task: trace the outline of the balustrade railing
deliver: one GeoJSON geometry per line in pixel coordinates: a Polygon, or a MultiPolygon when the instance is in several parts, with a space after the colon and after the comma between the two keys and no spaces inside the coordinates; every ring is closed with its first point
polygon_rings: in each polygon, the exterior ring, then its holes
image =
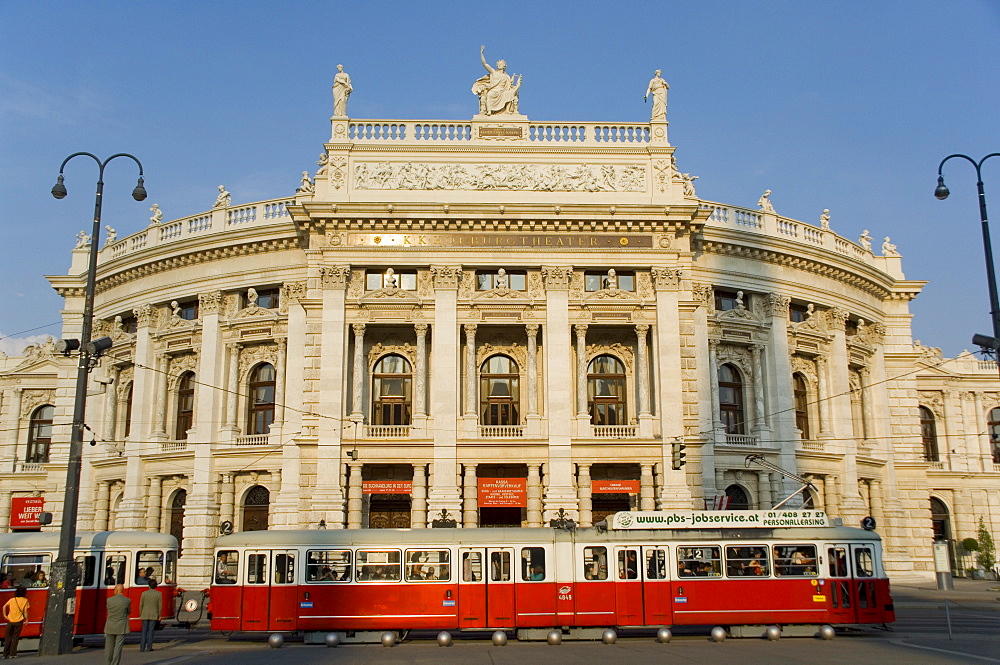
{"type": "Polygon", "coordinates": [[[241,447],[248,446],[261,446],[268,445],[270,441],[270,435],[266,434],[260,434],[256,435],[246,435],[238,436],[235,441],[236,445],[241,447]]]}
{"type": "Polygon", "coordinates": [[[611,438],[616,439],[635,438],[637,434],[638,425],[592,425],[592,435],[596,438],[611,438]]]}
{"type": "Polygon", "coordinates": [[[366,425],[364,431],[365,438],[376,438],[380,439],[393,438],[399,439],[404,438],[409,438],[410,434],[411,426],[407,425],[366,425]]]}
{"type": "Polygon", "coordinates": [[[521,425],[493,425],[489,426],[483,425],[479,425],[479,432],[481,438],[518,438],[523,437],[524,427],[521,425]]]}
{"type": "MultiPolygon", "coordinates": [[[[651,142],[650,125],[643,123],[622,123],[614,124],[594,123],[574,123],[530,122],[524,136],[516,135],[517,127],[513,128],[514,136],[504,135],[501,141],[512,140],[526,140],[532,143],[571,143],[576,145],[597,144],[647,144],[651,142]]],[[[349,122],[347,130],[347,139],[351,141],[380,143],[387,142],[464,142],[479,138],[473,134],[474,124],[450,121],[407,121],[358,120],[349,122]]]]}
{"type": "Polygon", "coordinates": [[[178,440],[176,441],[166,441],[162,442],[161,447],[161,451],[168,452],[186,449],[187,444],[186,440],[178,440]]]}
{"type": "Polygon", "coordinates": [[[24,473],[39,473],[44,471],[44,467],[42,463],[26,462],[18,462],[18,468],[19,472],[24,473]]]}
{"type": "Polygon", "coordinates": [[[758,447],[758,437],[751,435],[725,433],[725,444],[730,446],[751,447],[758,447]]]}

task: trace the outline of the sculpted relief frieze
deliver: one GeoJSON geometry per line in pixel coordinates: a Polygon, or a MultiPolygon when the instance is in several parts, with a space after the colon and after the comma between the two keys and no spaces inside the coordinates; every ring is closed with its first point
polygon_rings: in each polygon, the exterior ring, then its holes
{"type": "Polygon", "coordinates": [[[646,168],[641,165],[483,164],[362,162],[354,166],[354,188],[360,190],[497,190],[524,191],[591,192],[646,192],[646,168]]]}

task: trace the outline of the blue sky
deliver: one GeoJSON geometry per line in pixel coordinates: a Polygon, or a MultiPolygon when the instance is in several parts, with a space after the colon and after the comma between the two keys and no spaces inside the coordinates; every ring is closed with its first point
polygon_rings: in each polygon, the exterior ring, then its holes
{"type": "MultiPolygon", "coordinates": [[[[239,203],[291,195],[329,136],[330,88],[337,63],[343,63],[355,86],[348,111],[355,118],[469,119],[478,106],[469,86],[480,75],[479,44],[486,44],[488,59],[506,58],[511,72],[524,74],[520,110],[534,120],[644,121],[650,113],[641,96],[656,67],[669,83],[670,136],[681,171],[698,175],[697,192],[704,199],[751,207],[766,187],[779,214],[816,224],[823,208],[831,209],[832,229],[853,240],[866,228],[879,240],[888,234],[901,251],[906,278],[930,281],[912,306],[914,337],[953,356],[969,345],[973,332],[991,332],[973,168],[953,160],[945,170],[952,197],[943,203],[932,198],[938,162],[955,151],[978,157],[1000,150],[999,3],[995,0],[805,2],[801,1],[519,2],[144,2],[2,0],[0,20],[6,32],[0,44],[0,279],[7,289],[0,313],[0,350],[17,354],[34,335],[58,335],[61,303],[42,275],[65,273],[77,230],[90,228],[97,166],[77,159],[66,168],[68,197],[60,202],[48,195],[62,159],[76,151],[133,153],[144,163],[149,200],[132,202],[135,167],[119,159],[106,172],[104,219],[122,237],[145,227],[154,201],[170,220],[208,209],[222,183],[239,203]]],[[[1000,163],[997,157],[983,168],[990,207],[1000,227],[1000,163]]]]}

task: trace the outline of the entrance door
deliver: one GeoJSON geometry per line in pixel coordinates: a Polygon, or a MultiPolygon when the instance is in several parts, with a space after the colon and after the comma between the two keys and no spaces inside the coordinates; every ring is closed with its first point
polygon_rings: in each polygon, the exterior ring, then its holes
{"type": "Polygon", "coordinates": [[[641,574],[645,579],[643,585],[644,625],[672,625],[672,621],[670,584],[667,572],[667,549],[661,546],[656,547],[642,546],[641,574]]]}
{"type": "Polygon", "coordinates": [[[485,601],[487,606],[488,628],[513,628],[515,624],[515,595],[513,563],[514,559],[514,548],[487,548],[487,555],[489,567],[487,572],[486,597],[485,601]]]}
{"type": "Polygon", "coordinates": [[[242,613],[240,630],[249,631],[267,631],[270,606],[269,569],[270,551],[246,551],[244,555],[244,561],[246,572],[242,613]]]}
{"type": "Polygon", "coordinates": [[[459,548],[459,558],[461,565],[459,579],[458,603],[459,607],[459,622],[460,628],[488,628],[487,599],[487,585],[483,562],[486,560],[486,548],[459,548]]]}
{"type": "Polygon", "coordinates": [[[296,551],[272,551],[272,573],[270,589],[270,601],[269,624],[268,630],[290,631],[296,629],[297,605],[296,566],[296,551]]]}
{"type": "Polygon", "coordinates": [[[855,596],[856,592],[850,570],[850,546],[846,544],[831,544],[826,546],[827,553],[831,623],[855,623],[855,596]]]}
{"type": "Polygon", "coordinates": [[[409,495],[385,494],[371,494],[369,501],[369,528],[377,529],[402,528],[410,528],[411,510],[411,500],[409,495]]]}
{"type": "Polygon", "coordinates": [[[876,566],[874,549],[872,545],[866,544],[852,544],[851,548],[854,577],[854,587],[856,591],[856,619],[858,623],[882,623],[881,614],[879,609],[875,577],[876,566]]]}
{"type": "Polygon", "coordinates": [[[615,574],[616,615],[616,625],[623,626],[632,626],[643,625],[643,583],[641,566],[639,562],[639,546],[634,546],[614,546],[615,574]]]}

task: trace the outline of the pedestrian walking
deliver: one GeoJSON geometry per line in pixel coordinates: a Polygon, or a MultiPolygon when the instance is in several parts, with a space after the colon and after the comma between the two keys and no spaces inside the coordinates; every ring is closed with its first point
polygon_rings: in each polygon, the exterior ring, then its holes
{"type": "Polygon", "coordinates": [[[154,631],[162,613],[162,594],[156,590],[157,584],[156,579],[149,579],[148,584],[149,588],[140,595],[139,614],[141,622],[140,652],[153,650],[153,641],[154,631]]]}
{"type": "Polygon", "coordinates": [[[16,658],[18,650],[18,644],[21,632],[29,611],[30,605],[26,597],[26,587],[17,587],[14,596],[3,607],[3,614],[7,622],[4,644],[3,659],[16,658]]]}
{"type": "Polygon", "coordinates": [[[124,645],[125,637],[129,631],[129,617],[131,606],[131,600],[124,595],[124,587],[121,583],[114,586],[114,595],[107,600],[107,617],[104,631],[105,639],[106,665],[120,665],[122,650],[124,645]]]}

